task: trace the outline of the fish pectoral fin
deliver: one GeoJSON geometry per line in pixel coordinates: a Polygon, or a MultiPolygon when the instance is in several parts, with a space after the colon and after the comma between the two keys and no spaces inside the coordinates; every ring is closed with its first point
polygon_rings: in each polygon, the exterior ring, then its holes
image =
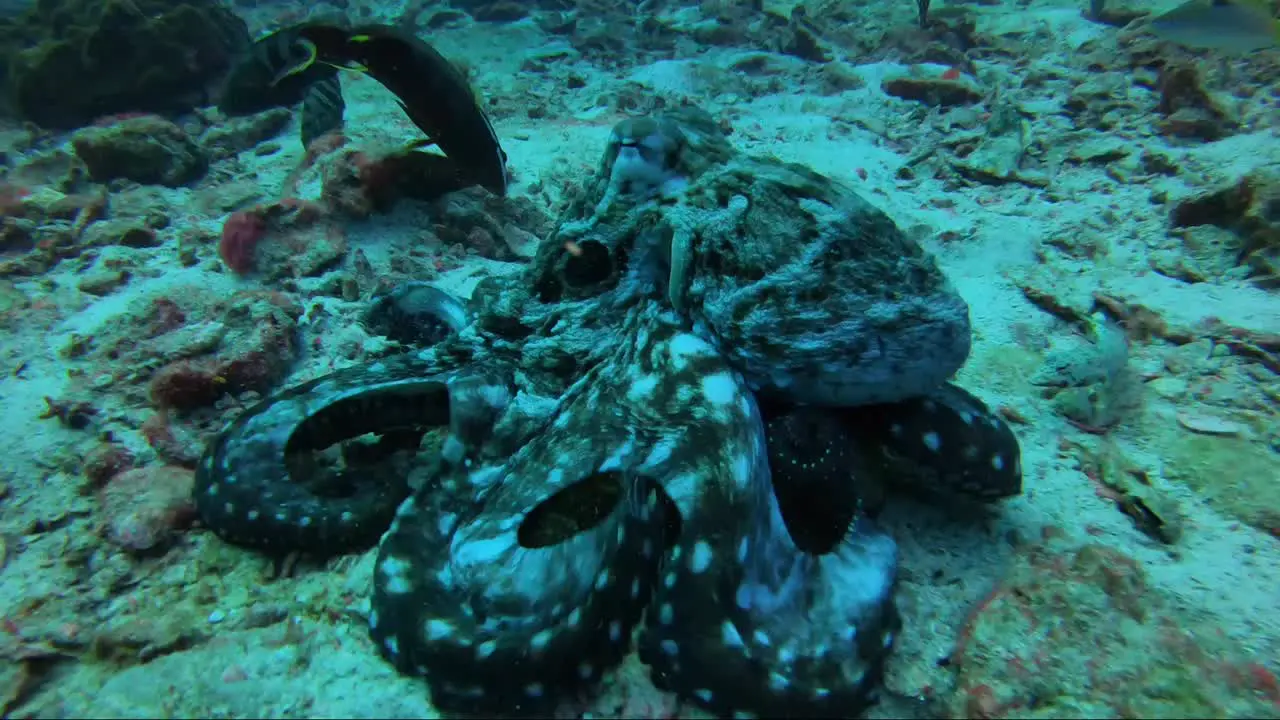
{"type": "Polygon", "coordinates": [[[270,86],[273,87],[288,77],[303,72],[316,62],[318,55],[318,46],[313,42],[304,38],[299,38],[297,42],[306,50],[306,56],[301,60],[277,72],[270,82],[270,86]]]}
{"type": "Polygon", "coordinates": [[[425,137],[410,142],[405,146],[405,150],[417,150],[432,147],[437,145],[436,141],[430,137],[425,137]]]}
{"type": "Polygon", "coordinates": [[[343,70],[365,74],[369,73],[369,68],[363,64],[355,61],[321,61],[322,63],[339,70],[343,70]]]}

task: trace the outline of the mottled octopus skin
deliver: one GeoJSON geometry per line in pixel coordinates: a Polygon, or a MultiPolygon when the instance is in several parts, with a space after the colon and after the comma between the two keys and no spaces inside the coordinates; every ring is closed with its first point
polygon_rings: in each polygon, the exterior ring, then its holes
{"type": "Polygon", "coordinates": [[[320,449],[365,433],[379,433],[413,427],[446,427],[451,431],[443,452],[459,454],[483,440],[494,417],[509,398],[508,387],[494,374],[467,371],[435,374],[410,354],[365,365],[344,369],[279,393],[244,412],[210,445],[196,467],[194,500],[198,512],[210,528],[230,542],[278,552],[302,550],[323,556],[368,546],[386,531],[399,504],[410,493],[404,478],[377,466],[370,475],[355,473],[343,478],[357,487],[344,497],[324,496],[291,479],[289,456],[320,449]]]}
{"type": "Polygon", "coordinates": [[[376,556],[370,629],[383,654],[400,670],[424,675],[437,707],[447,712],[539,715],[592,684],[624,655],[638,626],[638,651],[658,684],[720,715],[823,716],[858,714],[872,701],[900,623],[894,604],[896,547],[863,513],[864,496],[883,486],[932,482],[986,500],[1021,486],[1016,441],[978,400],[942,384],[962,363],[970,345],[967,310],[933,263],[879,212],[836,184],[797,166],[736,156],[707,116],[684,109],[655,123],[620,126],[596,178],[569,207],[523,277],[484,280],[471,297],[472,325],[434,348],[328,376],[270,399],[235,422],[216,440],[198,469],[197,503],[206,524],[230,541],[278,550],[333,548],[386,528],[376,556]],[[421,460],[421,485],[390,517],[393,497],[324,499],[289,481],[288,452],[407,423],[449,428],[442,451],[421,460]],[[538,513],[577,488],[613,483],[618,500],[560,542],[528,543],[538,513]],[[613,173],[617,153],[641,141],[662,153],[635,152],[625,173],[613,173]],[[673,124],[681,131],[667,143],[653,139],[673,124]]]}
{"type": "Polygon", "coordinates": [[[968,307],[930,257],[879,210],[846,187],[799,164],[736,158],[708,171],[699,164],[732,156],[722,136],[704,123],[682,122],[681,146],[688,165],[673,170],[692,176],[676,195],[641,203],[606,203],[616,195],[614,167],[632,133],[629,122],[616,132],[604,159],[600,187],[586,194],[602,202],[571,206],[552,241],[540,247],[540,252],[561,257],[562,297],[598,296],[603,289],[637,279],[636,270],[670,266],[663,291],[699,335],[715,344],[753,389],[799,403],[843,407],[898,401],[926,393],[951,377],[967,358],[971,344],[968,307]],[[607,253],[610,272],[589,283],[583,265],[600,262],[607,253]],[[584,252],[563,258],[563,242],[571,241],[584,252]]]}
{"type": "MultiPolygon", "coordinates": [[[[673,672],[683,662],[702,669],[741,655],[720,636],[735,624],[748,639],[775,629],[781,610],[817,600],[831,606],[830,654],[823,665],[838,692],[844,689],[838,667],[849,663],[861,678],[889,644],[879,637],[871,659],[860,658],[861,646],[839,644],[850,623],[874,633],[874,622],[891,613],[892,541],[879,537],[873,558],[861,560],[881,571],[855,604],[833,594],[846,565],[860,561],[836,556],[799,562],[774,501],[760,418],[750,391],[710,344],[682,330],[676,316],[652,305],[635,310],[627,320],[635,339],[571,390],[547,427],[503,465],[472,468],[456,481],[485,495],[484,503],[441,527],[436,513],[402,512],[379,553],[375,607],[417,610],[420,622],[383,627],[380,611],[375,633],[398,666],[419,668],[437,688],[434,697],[450,708],[478,711],[518,708],[534,710],[551,689],[568,690],[575,681],[591,680],[625,653],[632,627],[647,604],[649,615],[642,654],[655,668],[671,668],[675,682],[698,675],[673,672]],[[521,547],[516,534],[526,513],[566,486],[600,473],[621,473],[627,499],[606,522],[558,546],[532,550],[521,547]],[[662,543],[668,501],[679,514],[684,529],[669,550],[662,543]],[[740,588],[747,607],[725,608],[719,591],[727,583],[740,588]],[[700,622],[712,619],[713,642],[707,642],[700,622]],[[778,561],[793,566],[778,576],[778,561]],[[402,571],[408,567],[420,569],[412,579],[402,571]],[[477,606],[506,609],[483,614],[477,606]],[[650,584],[660,578],[652,599],[650,584]]],[[[719,681],[676,688],[700,697],[729,689],[719,681]]]]}

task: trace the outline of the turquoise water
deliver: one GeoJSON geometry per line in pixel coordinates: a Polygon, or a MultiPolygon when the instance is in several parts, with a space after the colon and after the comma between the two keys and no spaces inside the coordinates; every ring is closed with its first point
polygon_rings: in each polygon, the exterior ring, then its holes
{"type": "Polygon", "coordinates": [[[0,708],[10,717],[1279,717],[1280,581],[1280,310],[1276,266],[1280,237],[1280,54],[1263,8],[1124,3],[573,2],[288,3],[44,0],[0,6],[0,392],[12,441],[0,469],[0,708]]]}

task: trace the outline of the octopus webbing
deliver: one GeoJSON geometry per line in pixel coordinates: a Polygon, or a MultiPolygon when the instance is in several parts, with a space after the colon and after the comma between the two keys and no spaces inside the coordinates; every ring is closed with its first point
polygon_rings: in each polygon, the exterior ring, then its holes
{"type": "Polygon", "coordinates": [[[978,399],[947,381],[969,355],[968,309],[932,259],[878,210],[843,186],[802,166],[737,154],[707,114],[683,108],[656,119],[624,120],[614,131],[599,172],[568,207],[524,274],[481,281],[469,302],[466,327],[426,349],[342,370],[277,394],[237,418],[212,444],[197,469],[197,506],[206,525],[229,541],[273,551],[348,552],[378,542],[369,628],[385,657],[403,672],[424,675],[437,707],[445,711],[539,715],[590,688],[635,646],[657,685],[723,716],[848,716],[872,704],[901,622],[895,604],[897,546],[871,519],[886,488],[994,501],[1021,491],[1020,449],[1010,429],[978,399]],[[371,433],[393,447],[338,470],[322,471],[312,452],[371,433]]]}

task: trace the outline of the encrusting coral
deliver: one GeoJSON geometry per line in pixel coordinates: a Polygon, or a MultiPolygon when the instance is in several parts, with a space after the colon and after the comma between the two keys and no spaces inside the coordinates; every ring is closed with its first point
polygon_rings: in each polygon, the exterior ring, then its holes
{"type": "Polygon", "coordinates": [[[206,102],[211,88],[231,65],[232,59],[248,47],[250,40],[246,23],[216,0],[38,0],[16,18],[0,20],[0,77],[5,78],[6,103],[16,116],[49,128],[67,129],[88,124],[98,117],[122,113],[145,112],[166,113],[181,112],[206,102]]]}

